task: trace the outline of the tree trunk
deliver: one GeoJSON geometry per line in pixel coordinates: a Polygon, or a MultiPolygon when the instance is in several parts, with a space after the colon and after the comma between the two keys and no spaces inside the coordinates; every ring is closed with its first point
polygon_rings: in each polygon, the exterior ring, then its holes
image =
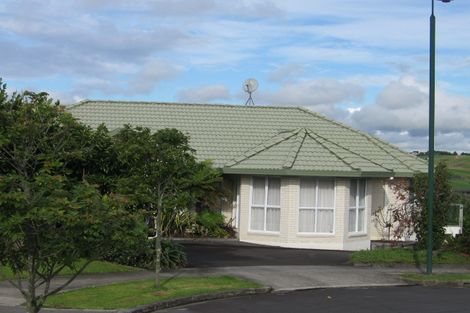
{"type": "Polygon", "coordinates": [[[160,229],[161,219],[161,209],[158,209],[157,214],[155,217],[155,230],[156,234],[155,243],[155,283],[156,288],[160,288],[160,278],[161,264],[160,266],[161,260],[161,233],[160,229]]]}
{"type": "Polygon", "coordinates": [[[28,286],[25,299],[26,299],[26,308],[28,313],[37,313],[40,311],[41,307],[37,300],[36,293],[36,265],[35,258],[31,255],[28,259],[28,278],[27,280],[28,286]]]}

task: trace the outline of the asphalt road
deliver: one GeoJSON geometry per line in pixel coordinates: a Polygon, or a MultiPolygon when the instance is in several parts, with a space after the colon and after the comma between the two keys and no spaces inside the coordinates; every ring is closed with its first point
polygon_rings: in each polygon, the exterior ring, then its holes
{"type": "Polygon", "coordinates": [[[270,294],[213,301],[160,311],[160,313],[247,313],[251,312],[262,313],[310,313],[314,312],[337,313],[420,313],[470,313],[470,288],[455,289],[451,288],[397,287],[383,287],[370,289],[329,289],[295,292],[283,294],[270,294]]]}
{"type": "Polygon", "coordinates": [[[267,265],[271,266],[280,265],[347,265],[350,252],[342,251],[314,250],[272,247],[253,245],[240,245],[188,243],[183,243],[188,259],[189,267],[196,267],[200,268],[209,267],[257,266],[262,266],[267,265]]]}

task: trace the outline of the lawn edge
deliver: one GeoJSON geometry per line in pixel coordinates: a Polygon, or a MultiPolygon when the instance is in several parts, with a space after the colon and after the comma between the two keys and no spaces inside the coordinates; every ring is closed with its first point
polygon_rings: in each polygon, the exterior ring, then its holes
{"type": "MultiPolygon", "coordinates": [[[[396,263],[364,262],[351,262],[352,266],[356,267],[360,267],[383,268],[412,269],[425,268],[426,264],[418,264],[420,265],[409,263],[396,263]]],[[[439,269],[446,269],[453,270],[451,269],[459,270],[463,269],[468,270],[470,269],[470,264],[460,264],[434,264],[432,268],[439,269]]]]}
{"type": "Polygon", "coordinates": [[[425,287],[433,287],[454,288],[464,288],[468,286],[470,286],[470,280],[451,281],[447,281],[423,280],[415,280],[413,279],[401,278],[408,283],[425,287]]]}
{"type": "Polygon", "coordinates": [[[148,313],[168,308],[189,304],[206,301],[213,300],[229,298],[241,296],[261,294],[271,293],[272,289],[271,287],[261,287],[259,288],[250,288],[228,291],[212,293],[208,293],[184,297],[161,301],[150,304],[140,306],[136,308],[130,309],[118,310],[117,313],[148,313]]]}

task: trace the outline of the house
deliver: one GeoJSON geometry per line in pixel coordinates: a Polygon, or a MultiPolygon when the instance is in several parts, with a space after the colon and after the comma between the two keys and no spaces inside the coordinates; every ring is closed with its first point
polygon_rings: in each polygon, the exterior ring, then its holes
{"type": "Polygon", "coordinates": [[[233,190],[233,198],[223,204],[221,210],[228,219],[233,219],[240,241],[288,247],[349,250],[369,249],[370,240],[381,236],[372,219],[373,212],[382,208],[393,196],[387,188],[389,179],[409,179],[415,172],[426,171],[426,162],[381,140],[303,108],[294,107],[222,105],[171,103],[92,101],[86,100],[70,107],[70,113],[93,128],[104,122],[110,130],[121,128],[123,124],[147,127],[154,131],[163,128],[176,128],[189,135],[191,144],[200,160],[211,159],[214,165],[222,169],[224,174],[224,183],[233,190]]]}

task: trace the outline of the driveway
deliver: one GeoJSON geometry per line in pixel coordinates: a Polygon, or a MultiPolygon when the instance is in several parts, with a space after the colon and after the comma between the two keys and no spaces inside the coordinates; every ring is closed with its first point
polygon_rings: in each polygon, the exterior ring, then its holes
{"type": "Polygon", "coordinates": [[[283,266],[292,265],[298,266],[305,265],[312,266],[314,265],[341,266],[347,265],[350,252],[342,251],[317,250],[285,248],[248,244],[230,241],[221,242],[213,241],[181,241],[180,243],[184,246],[188,259],[189,267],[203,268],[210,267],[234,267],[257,266],[283,266]]]}

